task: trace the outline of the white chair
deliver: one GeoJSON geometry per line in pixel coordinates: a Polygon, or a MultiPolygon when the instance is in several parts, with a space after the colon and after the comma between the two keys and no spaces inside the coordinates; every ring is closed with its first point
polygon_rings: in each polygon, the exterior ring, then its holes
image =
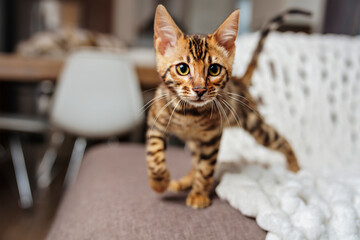
{"type": "Polygon", "coordinates": [[[59,83],[55,91],[52,107],[50,111],[50,121],[56,131],[51,138],[50,148],[46,152],[38,170],[38,183],[40,187],[46,187],[51,183],[50,171],[57,155],[57,148],[61,145],[64,136],[62,132],[77,136],[65,179],[65,185],[72,183],[75,179],[81,164],[81,160],[87,144],[86,139],[101,139],[114,137],[127,132],[139,124],[143,116],[139,114],[142,103],[141,91],[138,79],[133,66],[127,57],[114,53],[87,50],[72,54],[68,59],[59,79],[59,83]]]}

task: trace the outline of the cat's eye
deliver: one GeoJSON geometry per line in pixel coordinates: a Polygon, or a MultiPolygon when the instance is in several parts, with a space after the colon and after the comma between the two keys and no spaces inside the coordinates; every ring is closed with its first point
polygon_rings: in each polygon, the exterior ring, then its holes
{"type": "Polygon", "coordinates": [[[221,66],[218,64],[212,64],[209,66],[209,70],[208,71],[210,76],[218,76],[220,74],[221,70],[221,66]]]}
{"type": "Polygon", "coordinates": [[[190,70],[188,65],[184,63],[181,63],[177,65],[176,68],[178,74],[184,76],[189,74],[190,70]]]}

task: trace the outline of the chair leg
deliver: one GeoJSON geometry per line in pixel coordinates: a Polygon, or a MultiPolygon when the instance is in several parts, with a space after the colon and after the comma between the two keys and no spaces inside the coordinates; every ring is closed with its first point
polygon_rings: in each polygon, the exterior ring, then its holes
{"type": "Polygon", "coordinates": [[[29,208],[33,206],[33,200],[28,176],[24,157],[22,148],[20,140],[18,135],[11,135],[10,138],[10,150],[14,167],[17,184],[19,192],[20,200],[20,204],[23,209],[25,209],[29,208]]]}
{"type": "Polygon", "coordinates": [[[49,148],[46,151],[37,170],[37,183],[38,187],[43,188],[45,188],[49,186],[54,178],[55,177],[51,175],[53,167],[53,166],[57,157],[58,150],[62,144],[64,140],[64,133],[60,132],[55,132],[51,134],[51,135],[49,148]]]}
{"type": "Polygon", "coordinates": [[[73,152],[72,153],[69,164],[64,181],[64,187],[66,188],[75,182],[76,179],[79,171],[84,153],[86,148],[87,142],[85,138],[77,138],[74,144],[73,152]]]}

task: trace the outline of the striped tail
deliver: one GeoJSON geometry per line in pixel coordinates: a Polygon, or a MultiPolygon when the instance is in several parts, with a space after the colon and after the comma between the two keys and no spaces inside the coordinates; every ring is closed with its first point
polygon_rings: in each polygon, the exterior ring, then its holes
{"type": "Polygon", "coordinates": [[[243,76],[239,80],[245,87],[249,87],[251,84],[251,80],[254,72],[257,66],[259,56],[263,50],[265,41],[270,32],[278,29],[284,22],[287,16],[297,14],[306,16],[310,16],[313,15],[309,12],[297,9],[290,9],[275,17],[268,22],[262,30],[261,33],[260,38],[254,51],[250,62],[248,65],[247,69],[243,76]]]}

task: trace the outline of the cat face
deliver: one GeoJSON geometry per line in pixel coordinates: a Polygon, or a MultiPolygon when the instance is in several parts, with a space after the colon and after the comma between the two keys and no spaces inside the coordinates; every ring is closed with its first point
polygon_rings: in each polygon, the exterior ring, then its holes
{"type": "Polygon", "coordinates": [[[231,76],[232,65],[234,56],[235,47],[234,43],[237,35],[238,27],[239,9],[232,13],[225,21],[214,33],[206,35],[184,35],[176,25],[164,7],[159,5],[156,11],[154,27],[154,42],[156,54],[157,69],[168,89],[173,92],[181,99],[187,103],[197,107],[203,106],[211,102],[219,95],[231,76]]]}

